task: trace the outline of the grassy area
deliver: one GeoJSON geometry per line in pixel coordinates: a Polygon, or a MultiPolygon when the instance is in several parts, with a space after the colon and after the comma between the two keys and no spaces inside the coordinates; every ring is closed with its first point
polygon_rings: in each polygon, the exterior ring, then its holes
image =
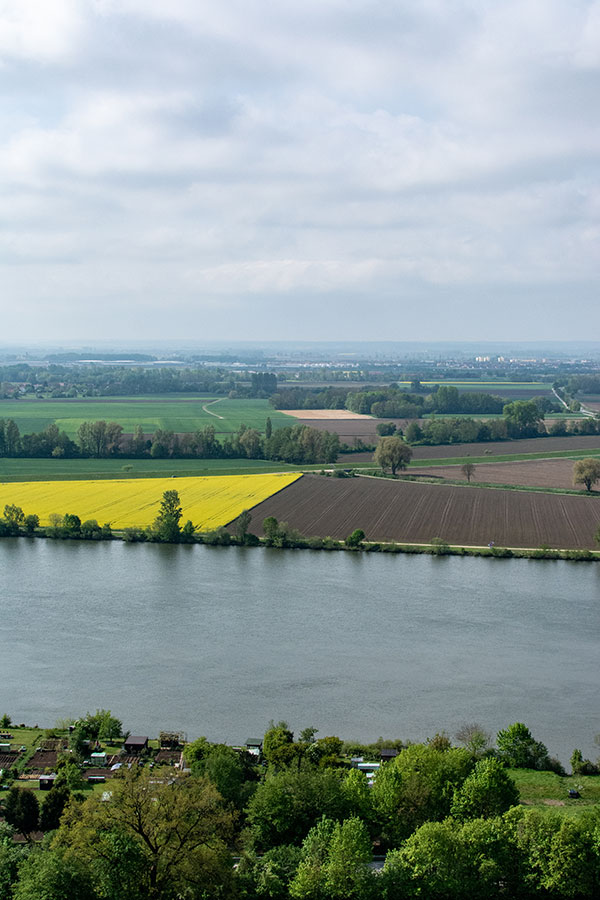
{"type": "Polygon", "coordinates": [[[125,433],[131,433],[139,424],[145,433],[153,433],[159,428],[179,433],[192,432],[207,425],[213,425],[218,434],[236,432],[241,424],[264,431],[266,418],[271,417],[273,428],[294,424],[293,419],[273,409],[267,400],[254,399],[244,400],[234,400],[223,397],[192,396],[184,400],[133,398],[106,398],[99,400],[0,400],[0,419],[14,419],[22,433],[39,432],[52,422],[74,438],[82,422],[100,420],[116,422],[122,426],[125,433]]]}
{"type": "MultiPolygon", "coordinates": [[[[482,463],[492,463],[562,458],[575,459],[595,457],[600,457],[600,449],[584,449],[580,450],[572,450],[550,451],[535,453],[509,454],[493,454],[478,456],[437,458],[433,459],[413,459],[409,466],[423,468],[453,465],[462,465],[466,462],[477,464],[482,463]]],[[[372,461],[370,464],[357,463],[353,467],[369,465],[373,466],[372,461]]],[[[482,446],[476,444],[473,446],[482,446]]]]}
{"type": "Polygon", "coordinates": [[[55,480],[113,479],[118,478],[178,477],[191,476],[258,474],[258,473],[300,471],[301,467],[261,460],[237,459],[204,459],[194,460],[172,459],[144,459],[138,460],[108,459],[12,459],[2,458],[0,462],[0,482],[55,480]]]}
{"type": "MultiPolygon", "coordinates": [[[[319,471],[323,469],[374,469],[373,460],[353,461],[341,461],[334,464],[319,464],[298,466],[273,461],[242,459],[200,459],[196,460],[174,459],[46,459],[30,458],[24,459],[0,458],[0,482],[48,480],[73,480],[115,478],[135,478],[257,474],[263,472],[319,471]]],[[[600,457],[600,449],[594,450],[570,450],[515,454],[501,454],[412,460],[410,467],[427,468],[463,464],[467,462],[476,464],[563,458],[575,459],[593,457],[600,457]]]]}
{"type": "Polygon", "coordinates": [[[552,772],[543,772],[521,769],[513,769],[508,772],[519,789],[521,800],[525,805],[547,810],[551,810],[570,815],[576,815],[586,810],[600,805],[600,776],[570,776],[562,777],[552,772]],[[577,789],[581,795],[580,799],[570,799],[568,793],[570,789],[577,789]]]}

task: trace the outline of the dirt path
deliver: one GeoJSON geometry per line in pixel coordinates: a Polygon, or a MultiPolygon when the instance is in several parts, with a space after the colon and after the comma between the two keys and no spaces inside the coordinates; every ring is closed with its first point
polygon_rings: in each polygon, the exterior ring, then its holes
{"type": "Polygon", "coordinates": [[[213,405],[218,402],[222,402],[220,401],[224,398],[219,398],[215,400],[203,405],[202,408],[206,413],[211,415],[219,419],[223,420],[225,417],[219,415],[211,411],[206,407],[213,405]]]}

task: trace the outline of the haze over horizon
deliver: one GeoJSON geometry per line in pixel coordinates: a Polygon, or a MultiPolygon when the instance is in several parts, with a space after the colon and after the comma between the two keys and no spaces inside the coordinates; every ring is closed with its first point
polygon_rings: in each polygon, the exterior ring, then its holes
{"type": "Polygon", "coordinates": [[[600,2],[557,0],[462,0],[368,4],[352,0],[320,0],[214,4],[189,0],[4,0],[0,5],[0,280],[1,342],[11,343],[182,340],[223,341],[331,340],[443,341],[583,341],[600,327],[598,293],[600,226],[599,150],[600,2]]]}

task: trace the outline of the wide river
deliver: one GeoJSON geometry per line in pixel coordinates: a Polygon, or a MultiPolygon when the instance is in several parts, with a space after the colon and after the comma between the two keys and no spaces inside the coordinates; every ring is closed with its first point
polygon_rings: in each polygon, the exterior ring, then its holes
{"type": "Polygon", "coordinates": [[[132,733],[156,735],[162,728],[234,743],[263,733],[271,719],[286,719],[294,730],[313,724],[321,734],[375,740],[379,735],[419,740],[445,729],[451,736],[462,723],[476,721],[492,732],[520,720],[566,764],[575,745],[594,758],[593,735],[600,731],[598,677],[600,673],[600,564],[256,549],[5,539],[0,542],[0,713],[8,712],[15,721],[50,726],[58,719],[108,707],[132,733]]]}

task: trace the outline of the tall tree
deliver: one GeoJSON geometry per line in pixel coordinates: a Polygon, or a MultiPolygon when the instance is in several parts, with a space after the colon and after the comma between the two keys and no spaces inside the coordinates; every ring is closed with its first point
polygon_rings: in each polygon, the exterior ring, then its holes
{"type": "Polygon", "coordinates": [[[573,484],[584,484],[588,492],[591,492],[592,487],[600,478],[600,460],[593,458],[585,458],[575,462],[573,468],[573,484]]]}
{"type": "Polygon", "coordinates": [[[374,455],[374,462],[384,470],[390,468],[393,476],[397,470],[406,468],[412,457],[412,449],[408,443],[398,436],[381,437],[377,445],[374,455]]]}
{"type": "Polygon", "coordinates": [[[179,542],[181,535],[180,521],[182,514],[182,509],[180,505],[179,493],[175,490],[164,491],[159,511],[151,529],[157,541],[174,543],[179,542]]]}
{"type": "Polygon", "coordinates": [[[118,842],[128,841],[137,853],[141,894],[153,900],[180,897],[221,896],[231,872],[231,857],[227,844],[232,834],[234,815],[227,807],[213,785],[207,779],[174,774],[172,770],[161,772],[134,767],[122,776],[111,781],[111,797],[107,801],[93,795],[82,804],[71,804],[65,814],[54,844],[66,848],[66,853],[92,865],[113,859],[118,862],[118,842]]]}

